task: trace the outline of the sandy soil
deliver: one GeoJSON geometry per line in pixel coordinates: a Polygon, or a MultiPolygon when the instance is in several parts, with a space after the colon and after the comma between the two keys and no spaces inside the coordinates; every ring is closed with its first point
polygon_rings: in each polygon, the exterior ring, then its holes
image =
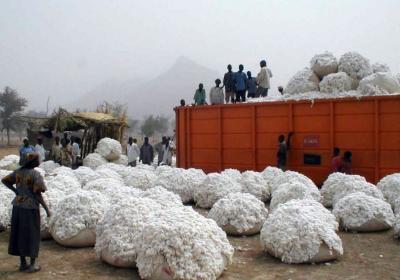
{"type": "MultiPolygon", "coordinates": [[[[259,236],[236,238],[229,238],[236,250],[233,263],[227,270],[220,279],[226,280],[231,279],[336,279],[400,279],[400,241],[393,239],[393,231],[388,232],[364,234],[340,233],[346,253],[337,261],[331,263],[314,265],[287,265],[263,252],[259,243],[259,236]]],[[[8,237],[8,232],[2,232],[0,236],[0,279],[7,279],[139,279],[136,269],[117,269],[102,263],[96,259],[93,248],[75,249],[65,248],[58,245],[53,241],[42,241],[39,261],[42,267],[42,271],[33,275],[17,272],[18,264],[18,258],[7,255],[8,237]]]]}
{"type": "Polygon", "coordinates": [[[0,143],[0,159],[4,157],[5,156],[12,154],[19,155],[18,148],[19,150],[19,146],[15,145],[11,146],[1,145],[0,143]]]}

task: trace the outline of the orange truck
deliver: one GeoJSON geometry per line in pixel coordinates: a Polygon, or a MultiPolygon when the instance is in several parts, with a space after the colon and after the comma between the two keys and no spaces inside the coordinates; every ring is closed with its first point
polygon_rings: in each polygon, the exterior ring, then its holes
{"type": "Polygon", "coordinates": [[[350,150],[353,154],[353,173],[364,176],[368,181],[376,183],[386,175],[400,171],[400,94],[390,96],[374,96],[358,98],[324,99],[309,101],[280,101],[211,106],[183,107],[176,107],[176,138],[177,166],[184,168],[199,168],[207,172],[219,172],[227,168],[234,168],[242,171],[249,170],[261,171],[268,166],[276,166],[276,157],[278,146],[278,136],[282,134],[287,135],[291,130],[294,134],[292,138],[291,149],[288,155],[288,169],[300,172],[311,178],[317,185],[321,185],[330,173],[333,147],[339,147],[342,153],[350,150]]]}

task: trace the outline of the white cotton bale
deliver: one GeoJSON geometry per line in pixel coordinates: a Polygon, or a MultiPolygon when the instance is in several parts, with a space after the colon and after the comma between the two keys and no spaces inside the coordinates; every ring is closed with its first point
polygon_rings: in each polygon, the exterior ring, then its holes
{"type": "Polygon", "coordinates": [[[56,163],[55,162],[50,160],[51,161],[45,161],[40,164],[39,167],[43,169],[46,173],[47,174],[48,174],[52,173],[55,169],[60,167],[60,164],[56,163]]]}
{"type": "Polygon", "coordinates": [[[119,174],[122,178],[123,179],[128,175],[131,173],[132,168],[127,166],[121,165],[114,163],[107,163],[98,167],[97,167],[96,171],[98,171],[104,169],[110,169],[119,174]]]}
{"type": "Polygon", "coordinates": [[[96,169],[95,173],[96,175],[96,179],[112,179],[120,181],[122,183],[123,183],[123,179],[122,178],[118,173],[111,169],[107,168],[104,168],[100,169],[96,169]]]}
{"type": "Polygon", "coordinates": [[[292,200],[279,206],[274,212],[270,213],[261,231],[260,239],[263,249],[273,256],[286,263],[314,263],[333,260],[343,253],[342,243],[340,237],[335,233],[338,228],[338,224],[334,216],[318,202],[308,199],[303,200],[292,200]]]}
{"type": "Polygon", "coordinates": [[[155,170],[156,170],[154,166],[145,164],[137,164],[137,166],[135,168],[143,170],[152,171],[150,172],[155,172],[155,170]]]}
{"type": "Polygon", "coordinates": [[[125,185],[133,187],[142,190],[146,190],[152,188],[157,180],[157,177],[154,172],[145,169],[131,168],[130,167],[129,172],[125,177],[124,180],[125,185]]]}
{"type": "Polygon", "coordinates": [[[395,238],[400,238],[400,215],[396,215],[395,218],[395,222],[393,227],[394,231],[394,234],[395,238]]]}
{"type": "Polygon", "coordinates": [[[399,74],[395,74],[397,75],[395,76],[400,84],[400,73],[397,73],[399,74]]]}
{"type": "MultiPolygon", "coordinates": [[[[51,214],[58,202],[65,197],[65,193],[55,188],[51,188],[42,194],[43,198],[47,205],[51,214]]],[[[49,222],[50,218],[48,217],[46,212],[42,206],[40,206],[40,221],[41,239],[43,240],[47,240],[52,238],[51,234],[49,230],[49,222]]]]}
{"type": "Polygon", "coordinates": [[[56,168],[48,175],[52,176],[61,175],[65,175],[71,177],[75,177],[75,175],[72,169],[68,167],[62,166],[57,168],[56,168]]]}
{"type": "Polygon", "coordinates": [[[188,207],[181,207],[179,208],[171,208],[161,212],[157,215],[153,215],[147,222],[141,233],[141,245],[137,255],[137,266],[141,277],[145,279],[217,279],[223,272],[227,265],[231,264],[234,251],[233,247],[230,245],[225,232],[212,220],[204,217],[188,207]]]}
{"type": "Polygon", "coordinates": [[[203,208],[210,209],[218,200],[231,193],[241,192],[241,185],[231,178],[225,175],[220,174],[216,173],[210,173],[201,185],[197,187],[194,191],[194,200],[197,206],[203,208]]]}
{"type": "Polygon", "coordinates": [[[315,55],[311,60],[310,63],[310,67],[317,76],[321,79],[326,76],[333,73],[337,73],[338,69],[338,62],[336,58],[333,54],[329,52],[325,52],[325,53],[315,55]]]}
{"type": "Polygon", "coordinates": [[[19,168],[19,165],[20,157],[16,155],[8,155],[6,156],[0,160],[0,168],[1,170],[5,170],[14,171],[19,168]]]}
{"type": "Polygon", "coordinates": [[[390,204],[380,199],[375,198],[360,192],[356,192],[348,195],[339,200],[335,205],[332,212],[336,217],[340,224],[341,228],[348,231],[369,232],[388,230],[392,227],[395,218],[392,210],[390,204]]]}
{"type": "Polygon", "coordinates": [[[320,81],[318,77],[312,70],[308,68],[303,68],[305,69],[301,70],[294,75],[289,81],[285,89],[285,94],[289,94],[290,95],[304,93],[308,92],[319,91],[319,83],[320,81]]]}
{"type": "Polygon", "coordinates": [[[95,251],[97,256],[103,261],[116,267],[135,267],[138,248],[141,244],[140,236],[141,232],[148,222],[150,216],[161,211],[162,207],[154,200],[147,198],[137,198],[132,197],[121,200],[119,203],[113,204],[106,210],[104,215],[99,221],[96,228],[96,238],[95,251]]]}
{"type": "Polygon", "coordinates": [[[128,166],[128,157],[125,155],[121,154],[119,158],[115,160],[114,160],[111,162],[119,165],[128,166]]]}
{"type": "Polygon", "coordinates": [[[122,147],[120,143],[116,140],[107,137],[102,139],[97,143],[97,146],[95,152],[99,154],[106,159],[110,161],[117,160],[119,159],[122,153],[122,147]]]}
{"type": "Polygon", "coordinates": [[[302,183],[297,181],[292,180],[288,182],[281,185],[273,194],[270,204],[270,211],[274,211],[278,206],[287,202],[293,199],[312,199],[318,202],[322,201],[321,200],[321,196],[319,190],[315,188],[308,187],[302,183]]]}
{"type": "Polygon", "coordinates": [[[366,179],[364,177],[357,175],[348,175],[343,173],[337,172],[334,173],[330,174],[323,184],[320,190],[320,192],[322,196],[322,204],[326,207],[332,207],[333,199],[333,198],[341,189],[341,185],[346,184],[347,180],[353,183],[360,182],[360,184],[362,184],[366,183],[366,179]]]}
{"type": "Polygon", "coordinates": [[[75,176],[82,186],[83,186],[89,182],[96,179],[96,172],[92,169],[89,167],[84,166],[80,166],[80,167],[76,169],[73,171],[75,176]]]}
{"type": "MultiPolygon", "coordinates": [[[[13,198],[14,200],[15,195],[12,191],[7,188],[0,182],[0,231],[2,231],[6,229],[10,226],[11,221],[12,203],[11,205],[13,198]]],[[[0,180],[11,173],[11,171],[5,170],[0,170],[0,180]]]]}
{"type": "Polygon", "coordinates": [[[328,93],[334,93],[350,91],[352,88],[353,83],[353,79],[348,76],[345,72],[340,72],[338,73],[330,74],[323,78],[319,85],[320,89],[321,92],[328,93]]]}
{"type": "Polygon", "coordinates": [[[390,67],[386,64],[377,62],[372,65],[373,73],[382,72],[391,72],[390,67]]]}
{"type": "Polygon", "coordinates": [[[262,175],[266,181],[267,182],[270,194],[272,193],[272,188],[271,186],[275,178],[283,174],[285,172],[280,169],[276,167],[268,166],[261,172],[262,175]]]}
{"type": "Polygon", "coordinates": [[[353,178],[354,177],[350,177],[347,181],[345,181],[341,184],[336,186],[336,189],[337,188],[332,200],[332,206],[336,206],[335,205],[339,200],[352,193],[359,192],[361,192],[372,197],[385,201],[383,194],[376,186],[368,182],[363,182],[353,178]]]}
{"type": "Polygon", "coordinates": [[[195,187],[196,189],[196,183],[198,181],[194,178],[197,176],[202,176],[201,174],[193,173],[192,172],[188,173],[187,170],[179,168],[174,168],[167,171],[162,172],[154,182],[152,186],[161,186],[170,191],[177,194],[181,197],[183,203],[187,203],[193,200],[193,193],[195,187]]]}
{"type": "Polygon", "coordinates": [[[96,191],[102,194],[107,197],[111,197],[114,193],[118,192],[118,190],[124,186],[122,181],[112,178],[100,178],[89,182],[84,186],[82,188],[83,190],[90,191],[96,191]]]}
{"type": "Polygon", "coordinates": [[[373,74],[362,79],[359,84],[358,90],[364,95],[383,95],[395,93],[400,93],[400,84],[396,77],[390,73],[380,72],[373,74]]]}
{"type": "Polygon", "coordinates": [[[292,181],[299,182],[303,184],[309,188],[318,191],[317,187],[311,179],[304,175],[295,171],[287,171],[279,175],[274,178],[270,185],[271,187],[271,196],[273,196],[274,192],[282,185],[288,182],[292,181]]]}
{"type": "Polygon", "coordinates": [[[88,154],[83,160],[83,166],[89,167],[90,168],[94,170],[98,167],[107,163],[107,160],[99,154],[97,153],[90,153],[92,154],[88,154]]]}
{"type": "Polygon", "coordinates": [[[245,193],[231,193],[217,201],[211,209],[208,215],[208,218],[213,219],[227,234],[239,236],[246,235],[251,235],[259,233],[268,215],[268,211],[265,207],[264,203],[251,194],[245,193]]]}
{"type": "Polygon", "coordinates": [[[43,168],[37,167],[33,169],[36,170],[38,173],[39,171],[39,174],[43,177],[47,176],[46,175],[46,174],[45,170],[41,169],[43,168]]]}
{"type": "Polygon", "coordinates": [[[373,72],[373,70],[368,59],[356,52],[348,52],[344,54],[343,54],[339,60],[339,64],[338,71],[347,73],[350,77],[356,80],[360,80],[367,76],[371,75],[373,72]]]}
{"type": "Polygon", "coordinates": [[[395,173],[386,176],[379,181],[377,185],[377,188],[381,190],[384,196],[388,202],[392,205],[393,209],[396,207],[395,202],[399,197],[400,199],[400,173],[395,173]]]}
{"type": "Polygon", "coordinates": [[[225,169],[225,170],[221,172],[221,175],[227,176],[234,180],[238,182],[240,182],[242,175],[242,174],[239,170],[230,168],[229,169],[225,169]]]}
{"type": "Polygon", "coordinates": [[[140,197],[152,199],[158,203],[163,207],[178,207],[183,206],[183,204],[180,196],[172,192],[171,192],[160,186],[156,186],[156,187],[151,188],[141,193],[140,197]]]}
{"type": "Polygon", "coordinates": [[[55,189],[60,191],[64,193],[65,194],[69,194],[77,191],[81,189],[81,185],[79,181],[73,176],[69,176],[69,175],[65,173],[63,174],[56,175],[54,176],[46,177],[45,180],[46,185],[48,190],[55,189]]]}
{"type": "Polygon", "coordinates": [[[55,207],[49,222],[49,229],[54,240],[61,245],[69,247],[83,247],[94,246],[96,238],[95,234],[95,230],[97,223],[102,217],[109,204],[109,202],[105,196],[98,192],[94,191],[79,190],[59,201],[55,207]]]}
{"type": "Polygon", "coordinates": [[[243,173],[242,174],[241,178],[239,181],[242,187],[242,192],[244,193],[248,193],[253,195],[258,199],[265,202],[266,201],[270,198],[270,193],[269,186],[265,179],[264,178],[261,173],[256,172],[252,171],[247,171],[243,173]]]}
{"type": "Polygon", "coordinates": [[[163,166],[158,166],[155,171],[155,173],[157,176],[166,171],[171,171],[169,170],[173,169],[173,167],[166,165],[161,165],[163,166]]]}

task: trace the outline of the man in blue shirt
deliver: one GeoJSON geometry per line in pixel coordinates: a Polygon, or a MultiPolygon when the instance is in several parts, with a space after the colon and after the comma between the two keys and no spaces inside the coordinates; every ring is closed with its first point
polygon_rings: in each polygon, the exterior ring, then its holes
{"type": "Polygon", "coordinates": [[[246,87],[247,77],[245,73],[243,73],[243,69],[244,69],[243,65],[239,65],[239,71],[235,73],[234,79],[235,83],[236,97],[236,102],[245,102],[246,98],[245,95],[246,91],[246,87]]]}
{"type": "Polygon", "coordinates": [[[24,165],[27,159],[27,154],[36,152],[35,151],[35,148],[31,145],[30,144],[29,139],[25,137],[23,140],[23,146],[21,146],[19,151],[20,155],[20,161],[19,163],[21,166],[24,165]]]}
{"type": "Polygon", "coordinates": [[[257,87],[256,78],[252,77],[250,71],[247,71],[247,80],[246,85],[248,93],[247,96],[249,98],[255,98],[256,92],[257,87]]]}

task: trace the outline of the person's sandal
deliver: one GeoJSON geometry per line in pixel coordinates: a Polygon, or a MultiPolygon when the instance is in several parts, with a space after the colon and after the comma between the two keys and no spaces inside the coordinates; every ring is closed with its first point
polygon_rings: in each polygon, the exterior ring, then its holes
{"type": "Polygon", "coordinates": [[[23,272],[29,269],[30,266],[29,265],[25,265],[25,266],[20,265],[19,267],[19,271],[22,272],[23,272]]]}
{"type": "Polygon", "coordinates": [[[29,273],[33,273],[38,272],[42,269],[41,268],[40,266],[29,266],[28,270],[26,271],[29,273]]]}

